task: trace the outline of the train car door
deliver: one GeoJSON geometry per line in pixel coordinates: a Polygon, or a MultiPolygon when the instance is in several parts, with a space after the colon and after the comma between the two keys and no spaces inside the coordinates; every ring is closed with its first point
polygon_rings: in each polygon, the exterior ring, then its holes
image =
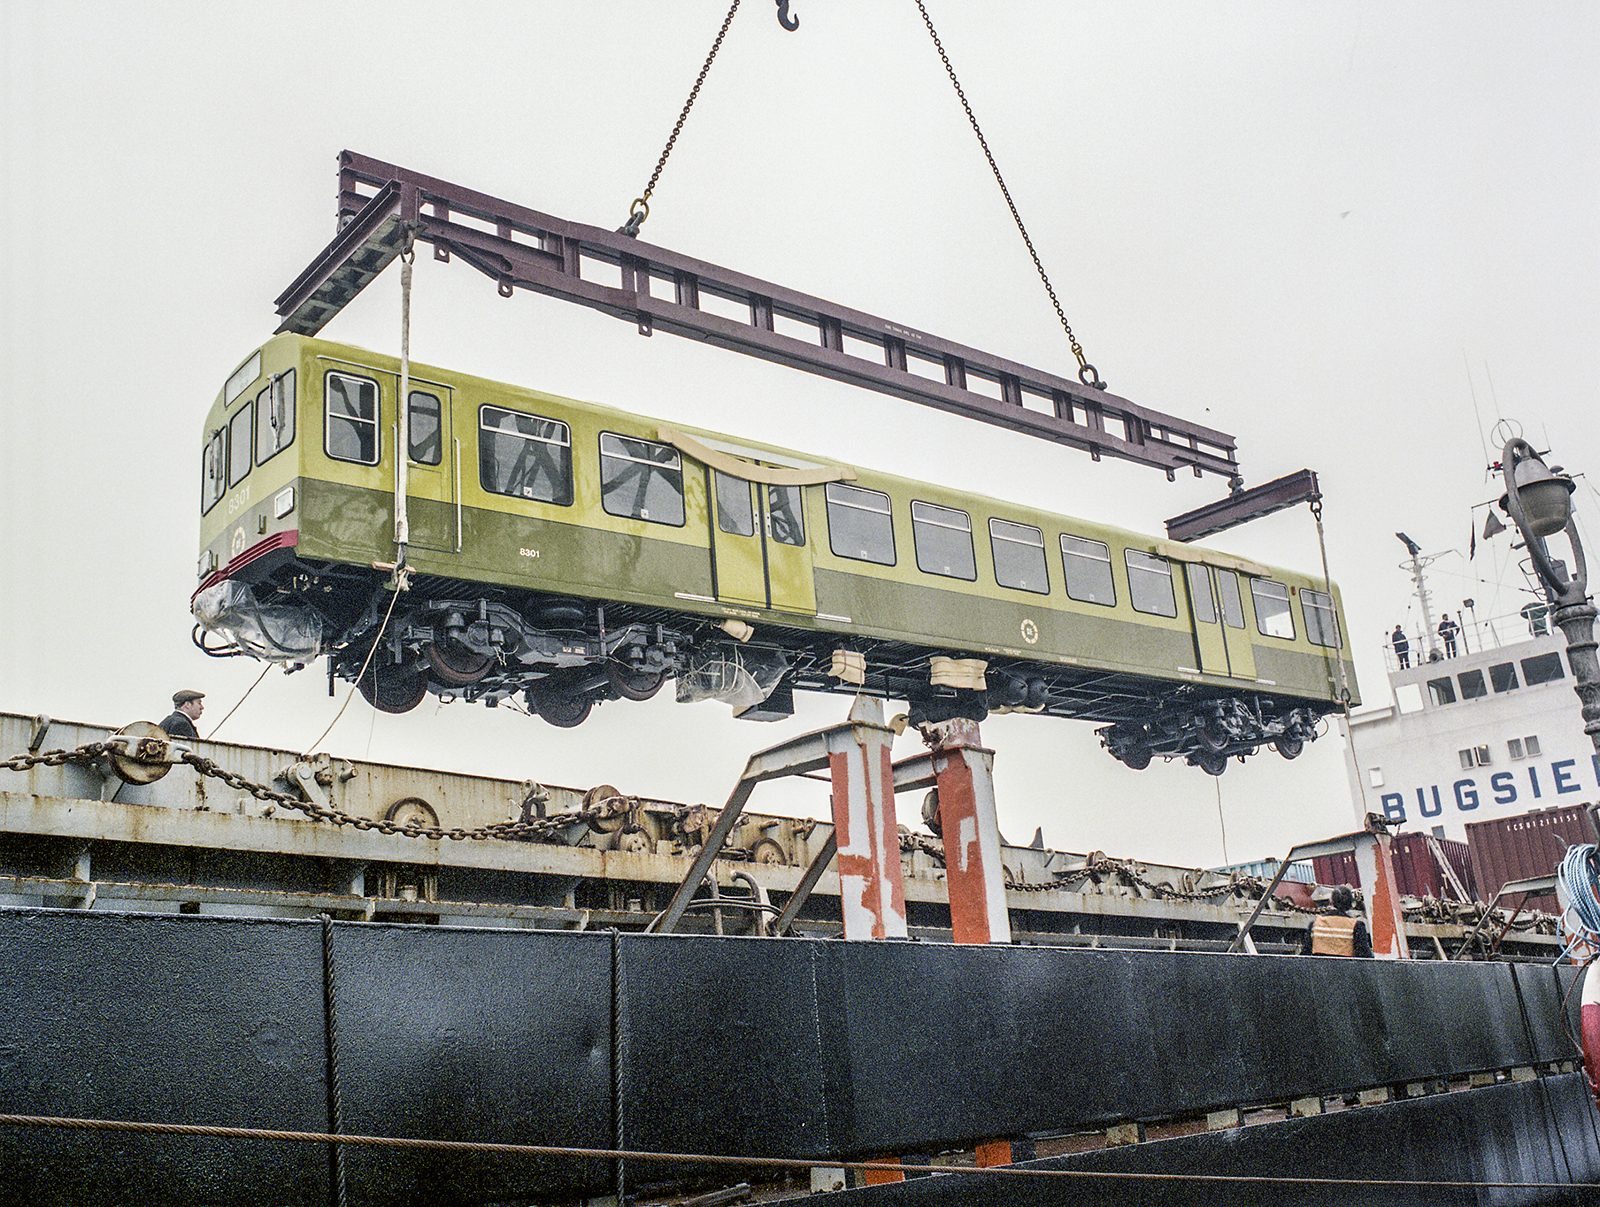
{"type": "Polygon", "coordinates": [[[713,572],[716,598],[722,602],[814,615],[815,601],[810,556],[805,541],[800,487],[755,482],[708,467],[708,493],[713,503],[710,519],[713,572]]]}
{"type": "Polygon", "coordinates": [[[1213,584],[1211,568],[1196,562],[1184,562],[1185,579],[1188,590],[1189,608],[1195,642],[1198,669],[1203,673],[1217,675],[1230,675],[1228,651],[1213,584]]]}
{"type": "Polygon", "coordinates": [[[1222,634],[1227,653],[1230,677],[1255,681],[1256,673],[1249,623],[1243,599],[1239,574],[1232,570],[1213,568],[1212,573],[1217,590],[1222,620],[1222,634]]]}
{"type": "Polygon", "coordinates": [[[448,552],[459,551],[459,440],[453,435],[451,391],[447,387],[413,380],[409,392],[407,490],[410,544],[417,548],[448,552]]]}

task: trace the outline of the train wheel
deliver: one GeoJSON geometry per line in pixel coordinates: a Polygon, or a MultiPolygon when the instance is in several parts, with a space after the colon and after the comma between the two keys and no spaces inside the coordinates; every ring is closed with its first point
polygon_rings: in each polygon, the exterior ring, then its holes
{"type": "Polygon", "coordinates": [[[420,705],[426,694],[426,678],[421,674],[408,668],[371,665],[357,682],[358,689],[371,706],[381,711],[396,714],[408,712],[420,705]]]}
{"type": "Polygon", "coordinates": [[[1229,735],[1224,731],[1219,722],[1214,719],[1206,719],[1196,731],[1197,741],[1205,750],[1216,753],[1224,751],[1231,742],[1229,735]]]}
{"type": "Polygon", "coordinates": [[[424,651],[431,672],[440,682],[453,686],[466,686],[477,682],[485,677],[493,664],[493,658],[487,655],[480,655],[453,642],[429,642],[424,651]]]}
{"type": "Polygon", "coordinates": [[[529,696],[539,715],[551,724],[563,728],[572,728],[578,726],[589,716],[593,702],[591,698],[585,695],[566,692],[555,686],[547,687],[541,685],[546,681],[542,680],[530,688],[529,696]]]}
{"type": "Polygon", "coordinates": [[[665,671],[639,671],[614,661],[606,663],[605,667],[608,680],[622,698],[634,701],[648,700],[658,692],[665,679],[665,671]]]}
{"type": "Polygon", "coordinates": [[[1276,739],[1274,743],[1275,748],[1282,757],[1291,760],[1298,757],[1304,749],[1304,741],[1298,737],[1283,736],[1276,739]]]}
{"type": "Polygon", "coordinates": [[[1140,746],[1127,748],[1120,757],[1127,766],[1135,770],[1142,770],[1148,767],[1152,758],[1152,753],[1148,747],[1140,746]]]}
{"type": "Polygon", "coordinates": [[[1208,774],[1214,776],[1221,776],[1226,770],[1228,761],[1227,756],[1214,751],[1202,749],[1194,752],[1193,757],[1195,764],[1208,774]]]}

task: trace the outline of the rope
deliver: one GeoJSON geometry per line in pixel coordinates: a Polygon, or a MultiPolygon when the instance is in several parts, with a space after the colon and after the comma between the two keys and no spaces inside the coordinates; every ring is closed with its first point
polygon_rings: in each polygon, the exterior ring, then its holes
{"type": "Polygon", "coordinates": [[[889,1160],[855,1161],[620,1150],[576,1147],[323,1133],[172,1123],[0,1114],[0,1126],[37,1127],[69,1130],[309,1143],[360,1147],[503,1154],[526,1156],[696,1164],[777,1169],[842,1168],[855,1171],[898,1171],[914,1176],[930,1173],[989,1177],[1231,1185],[1354,1187],[1425,1190],[1511,1189],[1515,1190],[1600,1189],[1600,1182],[1567,1183],[1398,1179],[1321,1178],[1286,1175],[1250,1175],[1046,1169],[1017,1166],[911,1165],[889,1160]]]}
{"type": "Polygon", "coordinates": [[[643,223],[649,216],[649,200],[691,109],[696,100],[738,8],[741,0],[733,0],[699,73],[643,192],[632,204],[627,222],[616,232],[631,237],[636,237],[643,223]]]}
{"type": "MultiPolygon", "coordinates": [[[[352,683],[343,704],[334,718],[319,736],[307,748],[308,753],[315,750],[337,724],[348,707],[378,648],[398,600],[403,580],[395,582],[387,611],[376,635],[358,673],[352,683]]],[[[397,565],[396,570],[397,580],[401,572],[397,565]]]]}
{"type": "Polygon", "coordinates": [[[1095,389],[1105,389],[1106,385],[1093,365],[1087,362],[1082,346],[1074,334],[1000,171],[951,63],[922,0],[915,0],[923,20],[970,124],[976,136],[1049,298],[1069,340],[1071,348],[1080,365],[1079,380],[1095,389]]]}
{"type": "Polygon", "coordinates": [[[271,668],[273,664],[269,662],[263,668],[261,673],[246,692],[227,714],[210,731],[207,740],[214,740],[218,732],[239,709],[263,679],[271,668]]]}
{"type": "Polygon", "coordinates": [[[1340,691],[1339,696],[1345,720],[1347,740],[1361,802],[1362,822],[1370,811],[1367,798],[1367,786],[1356,753],[1351,707],[1351,695],[1345,670],[1342,644],[1346,639],[1339,626],[1337,611],[1333,609],[1334,596],[1326,549],[1321,500],[1320,496],[1310,501],[1310,508],[1314,517],[1321,558],[1325,589],[1334,618],[1336,634],[1342,645],[1334,651],[1340,691]]]}
{"type": "Polygon", "coordinates": [[[1592,843],[1569,846],[1556,871],[1557,889],[1568,903],[1561,917],[1562,926],[1573,935],[1554,962],[1558,964],[1570,958],[1575,948],[1582,943],[1600,951],[1600,853],[1592,843]]]}

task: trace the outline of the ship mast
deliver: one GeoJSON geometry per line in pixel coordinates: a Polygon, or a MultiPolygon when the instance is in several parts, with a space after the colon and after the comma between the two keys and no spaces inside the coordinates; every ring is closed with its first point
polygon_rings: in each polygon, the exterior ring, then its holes
{"type": "Polygon", "coordinates": [[[1419,546],[1403,532],[1395,534],[1406,547],[1411,556],[1408,562],[1401,564],[1401,568],[1410,570],[1421,607],[1424,638],[1428,652],[1428,661],[1436,661],[1439,655],[1436,631],[1431,613],[1431,597],[1427,587],[1423,570],[1437,558],[1433,555],[1422,555],[1419,546]]]}

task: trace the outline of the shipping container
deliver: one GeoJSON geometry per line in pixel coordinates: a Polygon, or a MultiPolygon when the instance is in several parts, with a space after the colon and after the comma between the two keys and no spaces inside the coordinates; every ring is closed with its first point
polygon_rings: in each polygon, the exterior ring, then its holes
{"type": "MultiPolygon", "coordinates": [[[[1455,899],[1457,895],[1439,864],[1425,834],[1411,833],[1391,839],[1391,849],[1398,890],[1402,895],[1455,899]]],[[[1317,882],[1323,885],[1348,885],[1361,888],[1353,852],[1338,853],[1313,859],[1317,882]]],[[[1477,888],[1468,843],[1438,838],[1437,843],[1449,864],[1470,895],[1481,896],[1477,888]]]]}
{"type": "MultiPolygon", "coordinates": [[[[1568,846],[1594,842],[1586,805],[1571,805],[1467,824],[1466,828],[1480,894],[1487,902],[1506,882],[1554,874],[1568,846]]],[[[1528,898],[1528,908],[1553,913],[1559,910],[1554,894],[1528,898]]]]}

